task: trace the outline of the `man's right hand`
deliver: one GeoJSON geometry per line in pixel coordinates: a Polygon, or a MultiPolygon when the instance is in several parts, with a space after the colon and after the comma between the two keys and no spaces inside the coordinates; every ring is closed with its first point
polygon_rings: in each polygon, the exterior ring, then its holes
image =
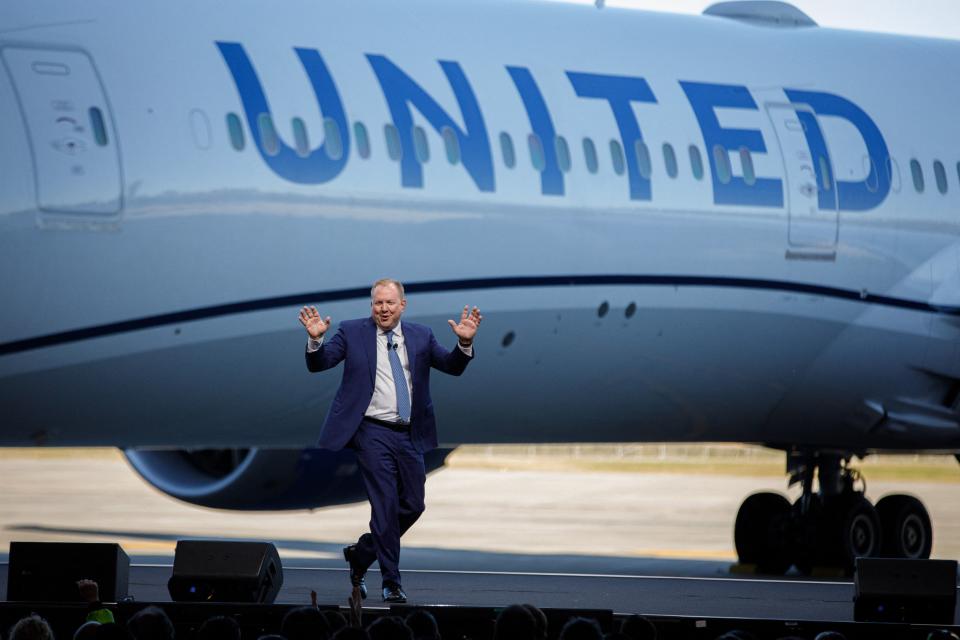
{"type": "Polygon", "coordinates": [[[330,315],[323,319],[315,307],[303,307],[299,314],[299,319],[301,323],[306,329],[309,336],[315,340],[319,340],[329,328],[331,320],[330,315]]]}

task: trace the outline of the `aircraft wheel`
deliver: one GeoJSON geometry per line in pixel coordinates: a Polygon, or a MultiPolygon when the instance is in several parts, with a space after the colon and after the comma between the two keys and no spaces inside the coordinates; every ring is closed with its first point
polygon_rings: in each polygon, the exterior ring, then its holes
{"type": "Polygon", "coordinates": [[[822,516],[822,503],[819,495],[809,495],[810,499],[806,513],[803,512],[802,505],[803,497],[797,498],[792,507],[794,520],[797,524],[796,543],[794,554],[794,563],[801,575],[810,576],[819,559],[819,542],[818,533],[822,516]]]}
{"type": "Polygon", "coordinates": [[[922,502],[913,496],[894,494],[883,497],[877,504],[876,509],[880,519],[883,537],[882,555],[886,557],[914,559],[929,559],[932,547],[932,525],[928,514],[922,502]]]}
{"type": "Polygon", "coordinates": [[[841,568],[848,575],[853,573],[855,559],[859,557],[876,557],[880,555],[882,540],[880,517],[872,504],[860,492],[842,496],[836,496],[825,500],[822,517],[819,523],[817,535],[818,565],[841,568]]]}
{"type": "Polygon", "coordinates": [[[740,564],[755,564],[759,573],[782,575],[792,565],[792,554],[790,540],[790,514],[791,506],[788,500],[781,495],[769,492],[761,492],[749,496],[743,503],[738,512],[735,525],[735,544],[740,564]]]}

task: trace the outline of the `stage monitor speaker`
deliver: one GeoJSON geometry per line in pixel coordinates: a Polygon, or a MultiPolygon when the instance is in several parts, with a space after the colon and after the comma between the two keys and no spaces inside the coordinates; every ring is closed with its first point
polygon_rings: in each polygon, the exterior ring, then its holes
{"type": "Polygon", "coordinates": [[[273,603],[283,583],[282,567],[278,552],[273,544],[261,542],[207,541],[182,540],[177,542],[172,576],[168,582],[169,594],[174,601],[199,602],[228,602],[273,603]]]}
{"type": "Polygon", "coordinates": [[[128,556],[118,544],[104,543],[10,542],[7,588],[7,601],[82,602],[76,582],[82,579],[90,579],[98,583],[100,599],[105,602],[117,602],[127,597],[130,561],[128,556]]]}
{"type": "Polygon", "coordinates": [[[854,608],[854,621],[922,623],[953,625],[954,621],[957,595],[958,563],[952,560],[924,560],[869,558],[858,558],[856,562],[854,608]]]}

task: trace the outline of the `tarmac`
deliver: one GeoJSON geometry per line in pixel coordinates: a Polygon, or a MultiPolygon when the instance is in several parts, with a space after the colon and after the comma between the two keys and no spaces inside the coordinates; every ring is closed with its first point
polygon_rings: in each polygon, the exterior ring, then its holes
{"type": "MultiPolygon", "coordinates": [[[[785,479],[714,474],[529,471],[453,468],[433,473],[427,481],[427,512],[404,538],[401,560],[405,589],[413,603],[476,606],[498,606],[527,601],[542,607],[611,609],[614,613],[852,621],[853,584],[847,578],[790,576],[774,579],[733,573],[733,521],[742,498],[757,490],[783,490],[785,479]]],[[[98,451],[62,455],[5,455],[0,458],[0,563],[5,563],[9,541],[117,542],[132,556],[130,593],[139,601],[165,601],[177,539],[264,540],[276,544],[284,566],[284,585],[276,602],[308,603],[313,589],[322,604],[346,604],[348,580],[340,549],[364,530],[370,514],[365,504],[289,512],[226,512],[185,504],[159,493],[139,479],[119,454],[98,451]]],[[[925,501],[934,525],[933,557],[960,559],[960,508],[956,484],[931,482],[870,482],[868,496],[874,499],[891,492],[913,493],[925,501]]],[[[367,576],[373,595],[365,604],[378,607],[379,576],[375,569],[367,576]]],[[[6,595],[6,570],[2,570],[0,594],[6,595]]]]}

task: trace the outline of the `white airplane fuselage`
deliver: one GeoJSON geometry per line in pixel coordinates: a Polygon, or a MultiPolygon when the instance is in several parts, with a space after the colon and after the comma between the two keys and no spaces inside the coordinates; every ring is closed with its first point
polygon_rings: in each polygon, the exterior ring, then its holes
{"type": "Polygon", "coordinates": [[[474,361],[463,378],[433,377],[441,440],[446,443],[630,441],[731,441],[843,451],[960,450],[960,129],[956,126],[958,42],[799,27],[765,27],[713,16],[687,16],[535,3],[355,1],[193,4],[7,3],[0,9],[0,405],[2,445],[113,445],[123,447],[304,447],[314,443],[340,374],[308,375],[303,362],[304,333],[295,316],[300,305],[313,304],[336,321],[369,314],[369,284],[383,276],[408,284],[407,320],[427,323],[448,347],[455,341],[445,322],[470,303],[485,314],[474,361]],[[924,191],[916,189],[912,161],[923,171],[924,191]]]}

